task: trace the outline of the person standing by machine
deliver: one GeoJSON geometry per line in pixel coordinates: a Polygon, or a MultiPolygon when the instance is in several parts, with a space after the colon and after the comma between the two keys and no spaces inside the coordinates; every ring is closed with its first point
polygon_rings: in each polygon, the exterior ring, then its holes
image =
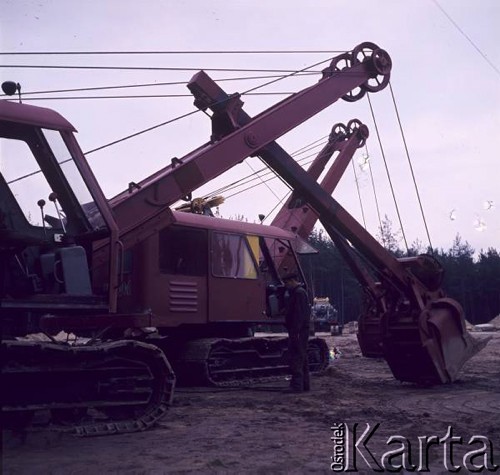
{"type": "Polygon", "coordinates": [[[287,300],[286,307],[285,325],[287,329],[289,338],[289,361],[291,376],[290,387],[286,392],[301,392],[310,390],[310,383],[307,352],[310,324],[310,318],[311,310],[307,293],[299,281],[297,273],[289,273],[282,278],[289,295],[287,300]]]}

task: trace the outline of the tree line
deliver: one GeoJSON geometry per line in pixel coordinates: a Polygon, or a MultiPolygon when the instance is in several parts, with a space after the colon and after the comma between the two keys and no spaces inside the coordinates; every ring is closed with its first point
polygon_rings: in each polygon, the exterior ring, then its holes
{"type": "MultiPolygon", "coordinates": [[[[500,314],[500,252],[493,248],[482,250],[474,257],[475,251],[467,241],[463,241],[460,235],[456,236],[449,250],[425,248],[418,241],[412,244],[407,251],[400,248],[398,233],[392,231],[391,223],[387,218],[383,221],[377,239],[395,257],[413,256],[424,253],[431,254],[439,261],[444,270],[443,288],[447,295],[456,300],[463,306],[467,320],[473,324],[485,323],[500,314]]],[[[311,294],[317,297],[329,297],[331,303],[338,309],[340,318],[345,322],[357,320],[362,308],[363,290],[331,240],[322,231],[314,231],[309,238],[309,244],[319,251],[318,254],[301,256],[301,262],[311,294]]]]}

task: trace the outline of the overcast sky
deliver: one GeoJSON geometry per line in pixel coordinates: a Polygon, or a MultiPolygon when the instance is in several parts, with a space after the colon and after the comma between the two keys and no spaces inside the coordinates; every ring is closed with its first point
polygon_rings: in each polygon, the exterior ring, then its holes
{"type": "MultiPolygon", "coordinates": [[[[289,0],[251,1],[111,0],[3,0],[1,27],[1,51],[6,52],[93,51],[348,50],[367,40],[388,51],[394,61],[391,80],[433,245],[449,249],[457,232],[477,250],[500,246],[500,169],[498,151],[500,143],[500,3],[496,0],[471,0],[347,1],[335,0],[310,2],[289,0]]],[[[199,113],[87,156],[108,198],[125,188],[130,181],[138,181],[207,141],[210,134],[210,119],[199,113]]],[[[84,152],[194,110],[191,97],[172,98],[40,100],[28,103],[56,109],[79,130],[77,137],[84,152]]],[[[298,70],[336,54],[215,54],[79,56],[0,56],[1,65],[77,65],[298,70]]],[[[1,67],[1,80],[16,80],[26,92],[80,88],[188,81],[196,71],[26,69],[1,67]]],[[[370,95],[408,243],[418,240],[428,243],[389,89],[370,95]]],[[[371,134],[367,145],[381,213],[388,216],[396,230],[399,225],[368,103],[366,99],[353,103],[340,101],[277,141],[291,153],[327,135],[333,124],[357,118],[369,126],[371,134]]],[[[288,191],[277,179],[228,199],[219,209],[224,218],[241,214],[254,221],[259,213],[268,214],[288,191]]],[[[24,96],[26,103],[30,97],[187,94],[188,90],[182,85],[24,96]]],[[[367,229],[377,235],[378,221],[369,172],[357,169],[367,229]]],[[[360,206],[353,173],[349,169],[333,196],[360,221],[360,206]]],[[[257,158],[251,158],[193,195],[205,194],[263,167],[257,158]]],[[[294,92],[317,82],[318,75],[282,80],[258,92],[294,92]]],[[[286,96],[243,96],[245,110],[252,116],[286,96]]],[[[242,92],[267,81],[262,79],[221,82],[227,93],[242,92]]],[[[229,71],[208,72],[214,79],[254,76],[260,73],[229,71]]],[[[354,159],[358,166],[367,150],[362,149],[354,159]]],[[[297,158],[319,151],[318,147],[297,158]]]]}

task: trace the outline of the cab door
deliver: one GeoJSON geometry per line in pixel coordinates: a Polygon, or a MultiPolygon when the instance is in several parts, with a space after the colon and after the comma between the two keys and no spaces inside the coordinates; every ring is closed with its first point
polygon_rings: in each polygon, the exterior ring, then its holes
{"type": "Polygon", "coordinates": [[[240,234],[212,231],[210,238],[209,287],[209,321],[215,322],[232,321],[260,321],[265,319],[266,301],[265,283],[258,270],[259,252],[259,237],[240,234]]]}

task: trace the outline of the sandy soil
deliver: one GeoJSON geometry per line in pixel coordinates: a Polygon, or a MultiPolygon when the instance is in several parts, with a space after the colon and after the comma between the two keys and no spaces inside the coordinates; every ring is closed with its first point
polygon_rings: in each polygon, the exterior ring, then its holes
{"type": "MultiPolygon", "coordinates": [[[[139,474],[184,473],[329,473],[333,447],[331,425],[344,421],[349,427],[358,422],[363,431],[367,424],[381,424],[367,446],[377,459],[392,446],[387,446],[387,438],[397,434],[407,437],[415,450],[420,435],[445,437],[448,427],[452,426],[454,435],[463,437],[463,444],[456,446],[455,463],[461,464],[461,454],[479,447],[466,445],[472,435],[482,435],[491,439],[495,462],[500,465],[500,332],[479,335],[493,337],[486,348],[467,363],[457,383],[431,388],[423,388],[395,382],[384,361],[362,358],[354,334],[337,337],[324,336],[343,353],[323,375],[314,377],[312,392],[302,394],[284,394],[285,381],[248,388],[229,390],[203,388],[177,389],[174,405],[164,420],[151,430],[141,433],[82,439],[54,432],[30,432],[23,436],[9,432],[3,434],[2,474],[76,474],[99,473],[139,474]]],[[[430,449],[432,473],[446,473],[443,463],[443,447],[439,446],[430,449]]],[[[372,473],[364,462],[358,460],[359,473],[372,473]]]]}

